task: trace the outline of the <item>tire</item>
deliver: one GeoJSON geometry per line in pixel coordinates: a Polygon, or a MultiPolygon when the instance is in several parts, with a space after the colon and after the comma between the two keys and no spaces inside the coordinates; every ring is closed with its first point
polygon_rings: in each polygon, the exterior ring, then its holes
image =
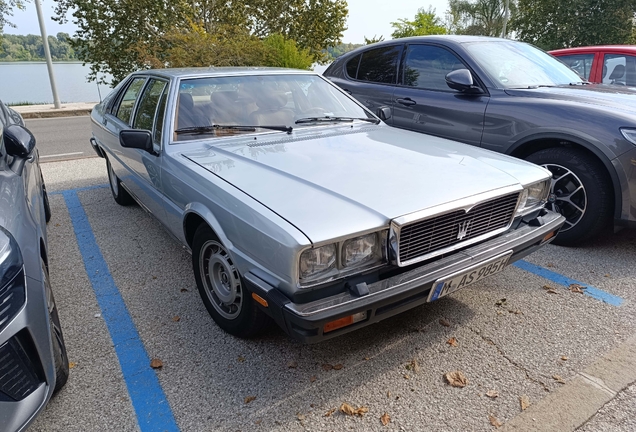
{"type": "Polygon", "coordinates": [[[583,151],[569,148],[556,147],[542,150],[530,155],[526,159],[547,169],[552,172],[552,182],[550,194],[546,207],[551,210],[556,211],[566,217],[566,222],[554,241],[555,244],[570,246],[579,244],[596,236],[608,225],[611,220],[613,208],[613,188],[608,175],[599,160],[583,151]]]}
{"type": "Polygon", "coordinates": [[[50,222],[52,215],[48,196],[44,182],[43,181],[42,185],[43,203],[45,215],[45,221],[46,223],[50,222]]]}
{"type": "Polygon", "coordinates": [[[120,179],[116,175],[108,159],[106,159],[107,168],[110,188],[111,192],[116,203],[123,206],[127,206],[133,204],[134,200],[130,194],[122,187],[120,179]]]}
{"type": "Polygon", "coordinates": [[[194,273],[199,293],[209,313],[218,326],[228,333],[241,338],[248,338],[258,335],[266,326],[269,317],[259,309],[245,285],[228,252],[208,225],[202,224],[197,229],[194,236],[192,257],[194,273]]]}
{"type": "Polygon", "coordinates": [[[53,351],[53,356],[55,371],[55,381],[54,394],[58,392],[68,381],[69,373],[69,363],[67,351],[60,323],[58,311],[48,277],[48,272],[43,261],[42,266],[44,274],[45,284],[47,291],[50,328],[51,332],[51,340],[53,351]]]}

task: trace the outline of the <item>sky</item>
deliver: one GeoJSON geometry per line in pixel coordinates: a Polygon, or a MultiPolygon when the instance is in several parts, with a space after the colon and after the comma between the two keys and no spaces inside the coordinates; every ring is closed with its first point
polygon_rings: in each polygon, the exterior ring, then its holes
{"type": "MultiPolygon", "coordinates": [[[[412,19],[420,6],[428,10],[429,5],[436,9],[437,15],[443,19],[448,6],[448,0],[348,0],[349,14],[347,21],[347,29],[343,36],[343,42],[352,43],[363,43],[365,36],[369,38],[382,35],[385,39],[389,39],[393,30],[390,23],[401,18],[412,19]]],[[[14,17],[9,17],[10,21],[17,25],[17,29],[5,26],[4,33],[11,34],[40,34],[35,6],[31,0],[24,11],[14,10],[14,17]]],[[[54,12],[55,2],[51,0],[40,0],[45,20],[47,35],[55,35],[59,32],[74,33],[76,27],[71,22],[61,25],[50,19],[54,12]]]]}

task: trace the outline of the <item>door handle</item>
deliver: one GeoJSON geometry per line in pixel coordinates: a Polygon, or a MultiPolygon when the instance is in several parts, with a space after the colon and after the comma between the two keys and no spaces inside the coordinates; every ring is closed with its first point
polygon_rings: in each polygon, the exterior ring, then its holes
{"type": "Polygon", "coordinates": [[[416,104],[416,101],[413,100],[407,97],[408,98],[400,98],[396,99],[396,102],[406,106],[411,106],[416,104]]]}

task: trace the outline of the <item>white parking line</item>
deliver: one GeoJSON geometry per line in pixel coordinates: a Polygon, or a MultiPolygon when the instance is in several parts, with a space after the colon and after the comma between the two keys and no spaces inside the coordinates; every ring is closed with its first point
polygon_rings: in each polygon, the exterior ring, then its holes
{"type": "Polygon", "coordinates": [[[79,155],[84,154],[84,152],[70,152],[72,153],[67,153],[50,155],[46,155],[40,156],[40,159],[48,158],[61,157],[79,155]]]}

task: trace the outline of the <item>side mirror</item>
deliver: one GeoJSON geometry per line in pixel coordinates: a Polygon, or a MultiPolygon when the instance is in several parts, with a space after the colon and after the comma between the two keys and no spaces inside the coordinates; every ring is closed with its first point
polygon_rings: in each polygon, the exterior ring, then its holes
{"type": "Polygon", "coordinates": [[[119,139],[121,147],[130,148],[135,148],[147,151],[148,152],[154,154],[153,148],[153,144],[151,132],[147,130],[122,130],[119,134],[119,139]]]}
{"type": "Polygon", "coordinates": [[[452,89],[462,92],[466,93],[479,94],[483,92],[479,87],[474,85],[472,75],[470,71],[466,69],[458,69],[447,74],[445,78],[447,85],[452,89]]]}
{"type": "Polygon", "coordinates": [[[376,115],[383,121],[385,121],[392,117],[391,108],[389,107],[384,106],[386,107],[381,107],[377,109],[376,115]]]}
{"type": "Polygon", "coordinates": [[[5,147],[8,155],[18,158],[23,159],[29,156],[35,147],[36,143],[35,137],[31,133],[30,131],[23,126],[17,124],[13,124],[4,129],[4,137],[5,147]]]}

